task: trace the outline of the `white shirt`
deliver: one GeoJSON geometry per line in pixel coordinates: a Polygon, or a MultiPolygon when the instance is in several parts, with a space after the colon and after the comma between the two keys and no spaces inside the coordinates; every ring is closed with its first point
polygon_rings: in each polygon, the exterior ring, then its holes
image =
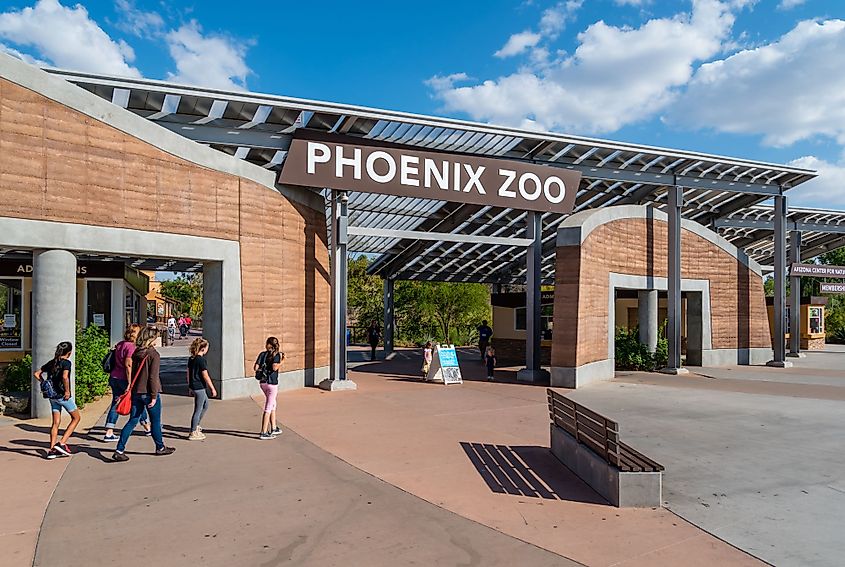
{"type": "Polygon", "coordinates": [[[176,322],[175,318],[171,317],[167,320],[167,326],[170,327],[176,327],[176,322]]]}

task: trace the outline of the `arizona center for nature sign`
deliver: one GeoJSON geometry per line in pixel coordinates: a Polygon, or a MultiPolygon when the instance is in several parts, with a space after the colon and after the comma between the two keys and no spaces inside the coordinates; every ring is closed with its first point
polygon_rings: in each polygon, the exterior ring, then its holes
{"type": "Polygon", "coordinates": [[[470,155],[416,150],[397,146],[375,145],[347,136],[307,135],[310,137],[293,139],[279,178],[281,184],[365,192],[529,210],[571,213],[582,176],[578,171],[503,159],[486,158],[470,155]]]}
{"type": "Polygon", "coordinates": [[[845,278],[845,266],[841,266],[818,264],[800,264],[796,263],[791,265],[791,276],[809,276],[822,277],[845,278]]]}

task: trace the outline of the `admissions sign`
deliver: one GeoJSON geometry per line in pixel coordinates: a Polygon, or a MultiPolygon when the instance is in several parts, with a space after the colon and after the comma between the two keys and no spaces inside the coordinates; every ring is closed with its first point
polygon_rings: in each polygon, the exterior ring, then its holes
{"type": "Polygon", "coordinates": [[[405,147],[374,145],[366,141],[346,136],[321,136],[317,139],[294,138],[278,181],[283,184],[404,196],[528,210],[567,213],[572,211],[581,176],[578,171],[514,161],[459,154],[412,150],[405,147]]]}
{"type": "Polygon", "coordinates": [[[817,264],[800,264],[796,263],[791,265],[791,276],[809,276],[822,277],[845,278],[845,266],[841,266],[817,264]]]}

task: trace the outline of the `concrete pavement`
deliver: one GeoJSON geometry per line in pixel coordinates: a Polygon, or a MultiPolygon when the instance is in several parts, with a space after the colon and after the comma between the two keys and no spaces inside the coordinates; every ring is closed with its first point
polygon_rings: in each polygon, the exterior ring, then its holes
{"type": "Polygon", "coordinates": [[[572,398],[621,422],[625,441],[665,465],[664,495],[668,508],[697,525],[760,558],[780,566],[842,566],[845,544],[842,534],[845,523],[845,370],[845,351],[831,349],[794,360],[795,367],[788,369],[745,367],[690,369],[698,375],[679,377],[635,373],[617,377],[616,381],[569,393],[572,398]]]}
{"type": "MultiPolygon", "coordinates": [[[[441,507],[515,537],[589,565],[702,565],[757,565],[761,563],[663,509],[617,509],[610,506],[553,458],[548,450],[549,424],[545,388],[512,383],[486,383],[483,366],[470,355],[462,364],[466,382],[452,387],[416,381],[420,359],[402,356],[391,361],[359,366],[351,375],[358,385],[357,392],[327,393],[311,389],[280,394],[280,414],[285,423],[310,440],[358,468],[441,507]]],[[[502,377],[510,380],[512,372],[504,370],[502,377]]]]}
{"type": "MultiPolygon", "coordinates": [[[[151,456],[152,441],[134,436],[127,447],[128,463],[108,463],[111,447],[96,441],[79,442],[80,454],[70,460],[45,515],[34,564],[39,566],[82,565],[315,565],[391,566],[396,565],[576,565],[566,559],[443,510],[356,469],[325,452],[288,430],[274,441],[259,441],[255,435],[261,409],[251,400],[213,402],[205,421],[206,442],[185,442],[186,426],[167,425],[167,442],[179,450],[168,458],[151,456]]],[[[187,423],[192,408],[189,397],[166,396],[163,409],[168,424],[187,423]]],[[[42,467],[69,462],[39,462],[42,467]]]]}

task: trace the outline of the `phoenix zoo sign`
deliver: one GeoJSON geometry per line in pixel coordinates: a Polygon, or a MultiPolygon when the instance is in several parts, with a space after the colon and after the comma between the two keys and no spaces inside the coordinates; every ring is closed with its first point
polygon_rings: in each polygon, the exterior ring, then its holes
{"type": "Polygon", "coordinates": [[[514,209],[568,213],[572,211],[581,176],[580,172],[540,165],[459,154],[417,151],[402,148],[350,143],[348,138],[341,137],[342,141],[297,139],[293,140],[279,179],[282,184],[365,192],[494,206],[514,209]]]}

